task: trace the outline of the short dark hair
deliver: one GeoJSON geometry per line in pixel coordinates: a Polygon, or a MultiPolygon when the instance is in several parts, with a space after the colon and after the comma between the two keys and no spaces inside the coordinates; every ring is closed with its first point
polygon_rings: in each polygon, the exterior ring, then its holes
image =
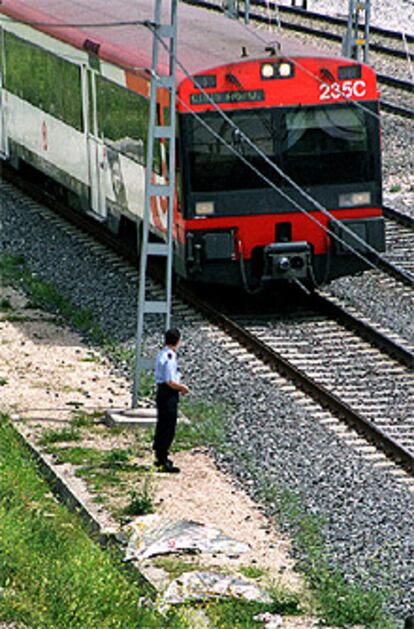
{"type": "Polygon", "coordinates": [[[176,328],[171,328],[166,331],[165,336],[165,344],[168,345],[174,346],[177,344],[181,337],[181,335],[180,331],[176,328]]]}

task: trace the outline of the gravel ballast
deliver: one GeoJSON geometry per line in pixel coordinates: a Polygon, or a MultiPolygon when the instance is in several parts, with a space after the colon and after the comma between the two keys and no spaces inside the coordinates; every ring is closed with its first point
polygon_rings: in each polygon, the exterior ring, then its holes
{"type": "MultiPolygon", "coordinates": [[[[184,314],[176,317],[174,322],[183,328],[184,341],[181,353],[181,360],[185,375],[196,396],[213,401],[219,399],[231,405],[232,410],[227,419],[229,452],[216,454],[218,462],[247,488],[253,497],[260,497],[263,481],[299,493],[304,509],[324,519],[323,531],[330,563],[340,568],[346,576],[372,588],[391,588],[390,610],[401,618],[414,607],[413,580],[414,535],[412,523],[414,495],[386,470],[376,469],[363,457],[348,446],[327,427],[319,424],[315,416],[275,383],[271,384],[263,376],[255,375],[200,327],[200,321],[184,314]]],[[[122,269],[117,269],[111,262],[88,251],[90,246],[63,232],[56,225],[31,212],[18,193],[10,194],[3,186],[0,208],[2,250],[24,255],[31,269],[53,283],[78,306],[90,308],[101,326],[113,337],[127,344],[132,344],[135,331],[136,286],[122,269]]],[[[153,327],[148,332],[149,345],[155,347],[160,339],[159,329],[153,327]]],[[[266,508],[271,512],[274,507],[269,503],[266,508]]]]}
{"type": "MultiPolygon", "coordinates": [[[[408,35],[413,33],[414,13],[414,4],[409,0],[396,0],[392,2],[388,0],[374,0],[370,2],[371,8],[371,24],[385,29],[394,30],[408,35]]],[[[349,0],[307,0],[307,10],[335,17],[347,18],[348,14],[349,0]]],[[[285,6],[292,6],[292,0],[280,0],[277,4],[285,6]]],[[[300,1],[295,3],[300,6],[300,1]]]]}

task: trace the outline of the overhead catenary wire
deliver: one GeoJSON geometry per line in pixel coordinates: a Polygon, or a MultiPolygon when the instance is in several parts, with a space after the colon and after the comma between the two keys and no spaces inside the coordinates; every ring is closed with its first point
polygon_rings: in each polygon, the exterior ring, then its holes
{"type": "MultiPolygon", "coordinates": [[[[381,254],[361,238],[308,193],[292,179],[274,162],[225,114],[224,110],[220,109],[210,96],[184,66],[175,54],[175,61],[187,78],[193,81],[209,102],[231,127],[239,132],[242,139],[280,176],[294,189],[334,224],[349,236],[354,242],[358,243],[375,258],[385,261],[381,254]]],[[[343,245],[372,268],[382,270],[381,268],[324,224],[308,210],[298,203],[287,193],[282,190],[239,152],[214,131],[208,123],[202,122],[212,134],[217,136],[221,142],[243,161],[254,172],[263,179],[266,183],[333,238],[343,245]]],[[[150,20],[135,20],[94,23],[62,23],[58,24],[47,22],[42,22],[7,19],[8,22],[13,21],[33,27],[80,27],[84,28],[93,27],[106,27],[111,28],[119,26],[142,26],[148,28],[170,55],[169,47],[157,32],[158,26],[150,20]]],[[[201,117],[183,103],[190,113],[201,121],[201,117]]],[[[351,100],[338,89],[338,91],[347,101],[356,105],[357,103],[351,100]]],[[[360,107],[379,118],[378,114],[369,110],[358,103],[360,107]]],[[[329,85],[309,71],[309,74],[322,83],[329,85]]],[[[268,43],[256,33],[252,33],[263,42],[268,43]]],[[[296,59],[290,59],[284,56],[300,67],[296,59]]],[[[250,32],[251,30],[247,25],[243,24],[250,32]]]]}
{"type": "Polygon", "coordinates": [[[63,22],[33,21],[10,17],[4,18],[0,18],[0,23],[11,23],[20,24],[36,28],[111,28],[127,26],[141,26],[151,28],[156,26],[155,22],[148,20],[128,20],[120,21],[122,20],[101,22],[93,22],[89,23],[85,22],[63,22]]]}
{"type": "MultiPolygon", "coordinates": [[[[341,89],[339,84],[335,84],[334,92],[338,94],[357,108],[359,108],[371,116],[378,120],[382,119],[380,115],[366,107],[364,104],[359,101],[352,100],[349,95],[345,94],[341,89]]],[[[331,86],[325,80],[307,68],[296,59],[284,54],[283,53],[283,58],[287,60],[302,70],[309,76],[315,79],[322,85],[331,86]]],[[[252,35],[264,44],[268,45],[267,41],[248,25],[241,22],[239,24],[247,30],[252,35]]]]}
{"type": "MultiPolygon", "coordinates": [[[[337,218],[325,207],[308,193],[290,177],[257,146],[244,132],[239,126],[235,124],[223,110],[219,108],[209,94],[189,72],[175,55],[176,64],[183,72],[197,87],[205,97],[209,103],[230,126],[239,133],[241,138],[279,175],[294,189],[342,231],[351,237],[351,241],[358,243],[376,259],[386,262],[385,258],[375,249],[337,218]]],[[[372,268],[382,272],[381,267],[367,257],[321,222],[308,210],[294,200],[289,194],[284,192],[269,179],[234,148],[229,145],[233,153],[238,155],[254,171],[276,191],[314,222],[333,238],[338,241],[372,268]]],[[[226,142],[208,124],[209,129],[222,143],[226,142]]],[[[154,36],[158,38],[168,52],[168,47],[154,29],[154,36]]],[[[191,114],[195,115],[195,112],[186,106],[191,114]]]]}
{"type": "MultiPolygon", "coordinates": [[[[199,113],[193,111],[190,107],[184,100],[177,96],[177,99],[186,110],[196,118],[201,125],[205,128],[225,146],[229,150],[235,155],[266,183],[279,194],[316,224],[321,227],[331,236],[349,248],[361,259],[374,269],[380,269],[377,265],[363,255],[359,251],[355,250],[338,235],[318,220],[318,218],[292,198],[288,193],[277,187],[275,183],[246,158],[243,154],[230,144],[205,121],[199,113]]],[[[355,234],[351,232],[353,236],[355,234]]]]}

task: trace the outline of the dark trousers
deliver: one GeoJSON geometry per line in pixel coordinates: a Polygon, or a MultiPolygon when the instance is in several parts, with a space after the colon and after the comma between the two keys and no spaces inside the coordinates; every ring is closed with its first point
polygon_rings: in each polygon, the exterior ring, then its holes
{"type": "Polygon", "coordinates": [[[176,429],[178,406],[178,400],[179,396],[178,391],[173,390],[167,384],[162,384],[157,387],[156,403],[157,407],[157,422],[155,431],[153,447],[157,460],[162,463],[166,461],[170,447],[174,438],[176,429]]]}

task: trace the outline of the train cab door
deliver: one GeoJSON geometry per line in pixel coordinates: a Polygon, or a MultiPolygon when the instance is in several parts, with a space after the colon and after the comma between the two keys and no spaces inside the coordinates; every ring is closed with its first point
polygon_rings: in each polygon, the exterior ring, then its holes
{"type": "Polygon", "coordinates": [[[3,53],[4,49],[3,40],[3,29],[0,29],[0,159],[7,159],[9,156],[9,151],[7,131],[7,111],[6,94],[4,88],[4,70],[3,53]]]}
{"type": "Polygon", "coordinates": [[[82,84],[84,120],[88,157],[90,196],[90,205],[93,215],[100,220],[105,220],[107,216],[106,191],[106,171],[107,165],[106,154],[106,150],[104,142],[99,136],[96,83],[96,73],[85,66],[82,70],[82,84]]]}

